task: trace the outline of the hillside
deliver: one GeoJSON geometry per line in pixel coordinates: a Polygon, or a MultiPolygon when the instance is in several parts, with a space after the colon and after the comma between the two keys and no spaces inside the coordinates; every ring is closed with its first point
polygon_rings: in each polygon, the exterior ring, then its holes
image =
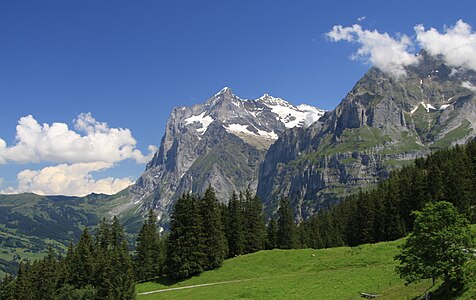
{"type": "Polygon", "coordinates": [[[380,294],[382,299],[411,299],[424,293],[431,285],[430,281],[405,287],[403,282],[394,271],[396,264],[392,258],[398,253],[397,246],[403,241],[398,241],[365,245],[352,248],[346,247],[316,250],[312,249],[263,251],[226,260],[222,267],[216,270],[203,273],[199,276],[175,283],[164,281],[142,283],[137,285],[138,299],[319,299],[359,299],[359,292],[380,294]],[[228,281],[232,282],[208,286],[140,295],[149,291],[176,288],[187,286],[228,281]]]}
{"type": "Polygon", "coordinates": [[[2,278],[4,272],[11,273],[15,270],[20,260],[25,258],[36,259],[46,254],[49,245],[62,253],[70,242],[78,240],[84,228],[96,226],[102,217],[111,217],[110,212],[122,202],[122,198],[126,191],[111,196],[100,194],[91,194],[85,197],[53,196],[42,196],[28,193],[15,195],[0,195],[0,274],[2,278]]]}

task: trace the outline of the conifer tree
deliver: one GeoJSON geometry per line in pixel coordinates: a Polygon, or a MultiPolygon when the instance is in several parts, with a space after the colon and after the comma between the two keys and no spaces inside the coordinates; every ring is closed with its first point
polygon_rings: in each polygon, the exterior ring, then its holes
{"type": "Polygon", "coordinates": [[[162,270],[163,256],[161,246],[160,235],[157,226],[157,216],[151,208],[148,213],[148,218],[144,223],[138,235],[137,240],[135,263],[135,272],[137,280],[150,280],[160,275],[162,270]]]}
{"type": "Polygon", "coordinates": [[[199,206],[194,197],[189,194],[185,194],[178,199],[174,207],[174,211],[171,218],[170,231],[167,242],[167,255],[166,259],[167,271],[170,276],[174,278],[186,278],[203,272],[203,268],[206,255],[204,251],[205,246],[203,243],[202,231],[203,233],[202,223],[199,206]]]}
{"type": "Polygon", "coordinates": [[[277,246],[277,223],[273,216],[269,222],[267,228],[267,238],[266,249],[270,250],[271,249],[275,249],[277,246]]]}
{"type": "Polygon", "coordinates": [[[210,185],[206,191],[200,202],[200,211],[203,222],[202,226],[203,230],[203,242],[206,246],[204,250],[206,256],[204,266],[204,270],[210,270],[221,266],[223,261],[225,258],[228,251],[224,230],[221,219],[219,204],[214,191],[210,185]]]}
{"type": "Polygon", "coordinates": [[[72,256],[70,269],[71,271],[69,278],[72,285],[76,288],[83,288],[88,285],[93,283],[93,279],[95,258],[94,255],[95,254],[93,241],[91,236],[87,228],[85,228],[76,247],[72,256]]]}
{"type": "Polygon", "coordinates": [[[263,206],[261,200],[256,196],[252,196],[249,190],[247,190],[244,195],[244,216],[246,216],[244,224],[244,253],[252,253],[264,249],[265,243],[265,236],[266,230],[264,222],[263,211],[263,206]]]}
{"type": "Polygon", "coordinates": [[[111,273],[108,277],[110,284],[108,287],[108,294],[106,299],[135,299],[135,293],[133,267],[131,258],[128,252],[127,242],[125,238],[123,228],[118,219],[114,216],[112,221],[111,230],[112,243],[111,244],[109,258],[109,264],[111,273]]]}
{"type": "Polygon", "coordinates": [[[15,282],[15,290],[14,295],[15,299],[34,299],[34,293],[32,283],[30,278],[30,274],[31,264],[25,260],[20,262],[17,275],[15,282]]]}
{"type": "Polygon", "coordinates": [[[234,257],[240,255],[244,253],[244,219],[242,207],[242,203],[239,199],[235,192],[233,192],[228,204],[228,223],[226,227],[226,235],[228,242],[228,257],[234,257]]]}
{"type": "Polygon", "coordinates": [[[290,204],[289,200],[286,198],[281,198],[280,205],[278,211],[278,215],[279,217],[277,222],[278,228],[277,247],[281,249],[292,249],[297,247],[297,243],[296,226],[293,219],[293,213],[290,204]]]}

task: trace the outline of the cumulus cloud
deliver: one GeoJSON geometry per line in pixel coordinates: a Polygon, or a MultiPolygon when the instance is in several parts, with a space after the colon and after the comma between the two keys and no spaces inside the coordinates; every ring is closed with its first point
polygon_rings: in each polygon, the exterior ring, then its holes
{"type": "Polygon", "coordinates": [[[360,22],[365,20],[366,18],[366,16],[360,16],[362,17],[358,17],[357,20],[358,21],[360,22]]]}
{"type": "Polygon", "coordinates": [[[471,26],[462,20],[458,20],[454,26],[450,27],[445,26],[442,34],[434,28],[426,29],[422,24],[415,26],[416,38],[419,44],[433,56],[441,55],[448,65],[458,67],[476,70],[476,33],[472,30],[471,26]]]}
{"type": "Polygon", "coordinates": [[[407,35],[400,35],[396,38],[392,37],[387,33],[381,33],[376,30],[363,30],[360,25],[355,24],[346,28],[341,25],[334,25],[332,30],[326,33],[327,38],[334,42],[345,41],[355,43],[359,45],[357,52],[352,55],[352,59],[361,59],[374,65],[380,69],[397,77],[406,75],[405,66],[418,63],[418,58],[407,50],[414,44],[407,35]]]}
{"type": "Polygon", "coordinates": [[[55,195],[84,196],[93,192],[97,193],[114,194],[134,183],[128,178],[113,178],[109,177],[97,180],[92,178],[91,173],[101,171],[112,167],[112,163],[100,162],[90,163],[62,164],[43,168],[39,170],[33,170],[27,169],[22,171],[17,174],[18,188],[9,187],[1,193],[15,193],[30,192],[42,195],[55,195]]]}
{"type": "Polygon", "coordinates": [[[128,159],[134,160],[138,163],[144,163],[151,159],[156,150],[156,146],[149,146],[149,154],[145,155],[136,148],[136,141],[128,128],[111,128],[104,122],[99,122],[93,118],[91,113],[79,115],[74,121],[74,130],[70,129],[66,123],[40,124],[30,115],[20,118],[16,130],[16,140],[14,146],[8,146],[4,140],[0,138],[0,163],[14,162],[19,163],[36,163],[45,161],[59,163],[85,163],[96,162],[113,163],[128,159]]]}
{"type": "Polygon", "coordinates": [[[424,49],[431,55],[436,56],[440,56],[449,66],[468,69],[476,70],[476,33],[469,24],[459,19],[454,26],[444,26],[442,33],[434,28],[427,29],[421,24],[414,26],[415,34],[413,40],[405,35],[397,34],[396,38],[392,37],[387,33],[380,33],[377,31],[363,30],[361,26],[357,24],[351,26],[345,27],[341,25],[335,25],[332,30],[326,33],[327,38],[334,42],[345,41],[355,43],[359,45],[359,49],[351,58],[354,59],[360,58],[367,62],[369,62],[382,70],[398,77],[405,74],[405,66],[418,63],[418,58],[408,50],[415,44],[424,49]]]}

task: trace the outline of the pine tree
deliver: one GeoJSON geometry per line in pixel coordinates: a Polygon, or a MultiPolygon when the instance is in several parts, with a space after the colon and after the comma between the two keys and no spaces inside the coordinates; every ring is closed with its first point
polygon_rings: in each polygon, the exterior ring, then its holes
{"type": "Polygon", "coordinates": [[[228,204],[228,223],[226,227],[226,235],[228,242],[228,257],[234,257],[240,255],[244,253],[244,219],[242,207],[242,204],[235,192],[233,192],[228,204]]]}
{"type": "Polygon", "coordinates": [[[247,190],[244,195],[244,216],[246,216],[244,230],[244,253],[252,253],[264,249],[265,243],[265,236],[266,230],[264,222],[263,211],[263,206],[261,200],[256,196],[252,196],[249,190],[247,190]]]}
{"type": "Polygon", "coordinates": [[[112,239],[109,257],[109,263],[111,274],[109,274],[108,279],[110,282],[106,299],[135,299],[135,285],[132,261],[128,251],[128,247],[123,228],[118,219],[114,216],[112,221],[111,230],[111,235],[112,239]]]}
{"type": "Polygon", "coordinates": [[[93,241],[91,237],[87,228],[85,228],[76,247],[72,256],[70,269],[71,271],[69,278],[71,283],[75,288],[83,288],[88,285],[93,283],[94,265],[95,261],[94,254],[95,254],[93,241]]]}
{"type": "Polygon", "coordinates": [[[278,228],[277,247],[281,249],[292,249],[297,247],[297,243],[296,226],[293,219],[293,213],[290,204],[289,200],[286,198],[282,198],[280,202],[280,206],[278,210],[278,214],[279,218],[277,222],[278,228]]]}
{"type": "Polygon", "coordinates": [[[31,266],[30,262],[25,260],[20,262],[17,275],[15,282],[15,290],[14,294],[15,299],[34,299],[34,293],[30,276],[31,266]]]}
{"type": "Polygon", "coordinates": [[[275,249],[277,246],[277,233],[278,227],[277,229],[277,224],[276,220],[272,217],[269,222],[267,228],[267,238],[266,249],[275,249]]]}
{"type": "Polygon", "coordinates": [[[206,257],[204,250],[205,246],[203,243],[202,231],[203,232],[199,206],[196,199],[188,193],[178,199],[174,207],[174,211],[171,218],[170,231],[167,242],[167,254],[166,259],[167,271],[170,276],[174,278],[186,278],[203,272],[203,268],[206,257]]]}
{"type": "Polygon", "coordinates": [[[200,202],[200,211],[203,222],[203,243],[207,246],[204,250],[206,257],[204,269],[209,270],[214,269],[222,265],[222,263],[225,258],[228,251],[224,230],[221,219],[219,204],[212,186],[209,186],[200,202]]]}
{"type": "Polygon", "coordinates": [[[137,240],[135,263],[135,272],[137,280],[150,280],[160,275],[162,270],[163,258],[161,247],[160,235],[157,226],[157,216],[151,208],[148,213],[148,219],[144,223],[139,233],[137,240]]]}

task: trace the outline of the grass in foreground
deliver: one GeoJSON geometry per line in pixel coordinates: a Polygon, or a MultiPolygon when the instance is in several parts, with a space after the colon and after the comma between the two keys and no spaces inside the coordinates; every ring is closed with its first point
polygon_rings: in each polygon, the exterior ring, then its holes
{"type": "Polygon", "coordinates": [[[406,286],[394,271],[396,264],[393,258],[399,251],[397,247],[402,241],[396,241],[369,245],[364,245],[352,248],[346,247],[316,250],[312,249],[263,251],[226,260],[220,269],[206,272],[200,275],[183,281],[173,282],[161,280],[139,284],[136,287],[138,293],[162,289],[174,288],[193,285],[227,281],[238,281],[235,282],[181,290],[169,291],[146,295],[138,295],[138,299],[360,299],[360,292],[372,293],[381,295],[380,299],[413,299],[421,295],[431,287],[431,281],[424,281],[420,283],[406,286]]]}

